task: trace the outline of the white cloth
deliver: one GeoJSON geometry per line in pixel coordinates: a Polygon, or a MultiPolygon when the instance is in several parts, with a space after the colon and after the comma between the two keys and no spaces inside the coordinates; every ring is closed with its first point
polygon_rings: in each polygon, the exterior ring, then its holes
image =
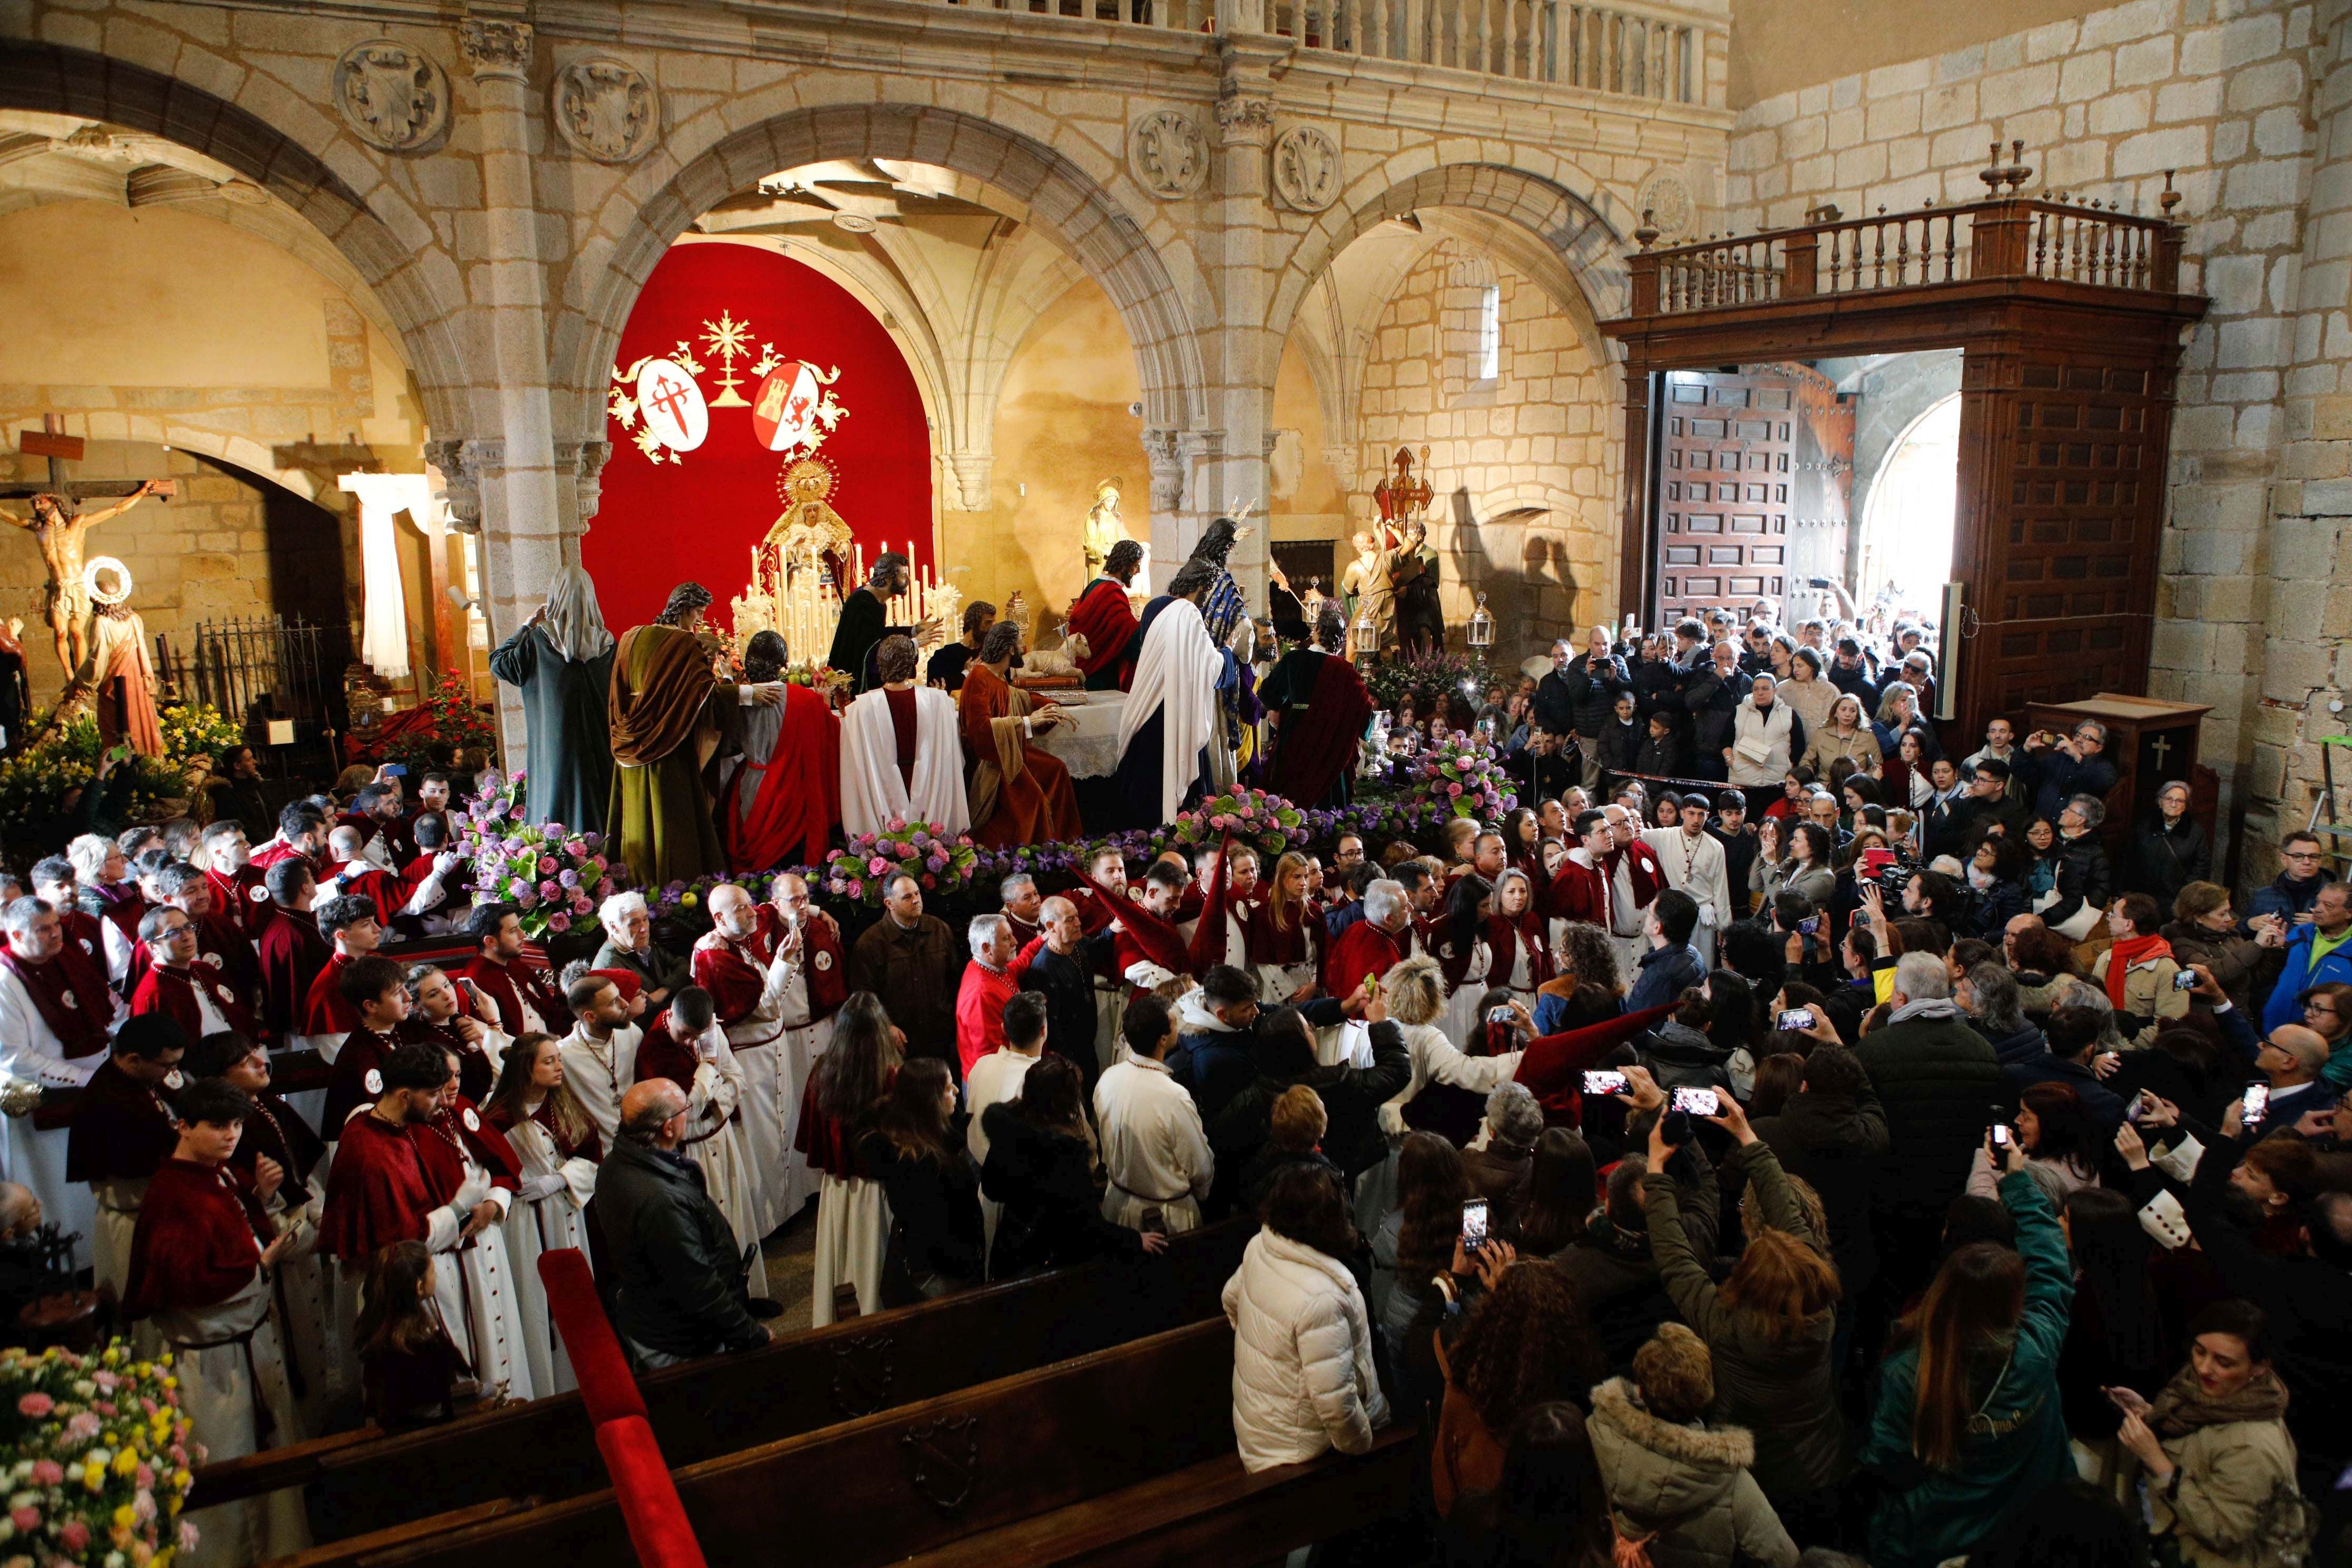
{"type": "Polygon", "coordinates": [[[593,1192],[597,1166],[583,1158],[562,1159],[549,1131],[536,1121],[520,1121],[506,1134],[520,1161],[524,1180],[561,1175],[564,1184],[534,1201],[516,1197],[502,1224],[508,1257],[512,1266],[532,1386],[541,1397],[578,1386],[538,1273],[538,1259],[543,1252],[574,1247],[593,1262],[583,1210],[593,1192]]]}
{"type": "Polygon", "coordinates": [[[1449,990],[1441,1025],[1447,1038],[1458,1046],[1468,1041],[1480,1020],[1477,1007],[1487,988],[1486,978],[1491,971],[1493,960],[1492,948],[1483,937],[1475,938],[1463,984],[1449,990]]]}
{"type": "Polygon", "coordinates": [[[1213,689],[1223,668],[1223,656],[1209,638],[1197,606],[1181,598],[1170,600],[1154,619],[1139,650],[1136,673],[1121,714],[1118,748],[1123,760],[1136,734],[1155,713],[1163,712],[1161,805],[1162,820],[1173,822],[1198,772],[1198,753],[1214,737],[1221,710],[1213,689]]]}
{"type": "Polygon", "coordinates": [[[1723,844],[1711,834],[1702,831],[1696,840],[1677,827],[1644,829],[1640,836],[1655,854],[1664,869],[1668,886],[1689,894],[1701,906],[1703,922],[1718,929],[1732,923],[1732,903],[1723,844]]]}
{"type": "Polygon", "coordinates": [[[1776,700],[1768,710],[1759,713],[1752,696],[1742,700],[1735,710],[1735,731],[1728,768],[1728,782],[1737,786],[1780,785],[1790,768],[1793,710],[1789,705],[1776,700]]]}
{"type": "Polygon", "coordinates": [[[1053,691],[1045,693],[1061,708],[1066,720],[1032,739],[1031,743],[1063,762],[1074,779],[1108,776],[1115,772],[1120,753],[1120,731],[1127,694],[1115,690],[1094,692],[1053,691]]]}
{"type": "Polygon", "coordinates": [[[298,1405],[306,1433],[324,1432],[330,1412],[338,1400],[358,1389],[359,1371],[354,1346],[336,1335],[332,1313],[334,1258],[316,1250],[316,1221],[323,1206],[325,1161],[321,1161],[308,1187],[293,1188],[290,1179],[278,1191],[276,1218],[281,1232],[295,1228],[303,1233],[276,1264],[279,1336],[293,1364],[300,1370],[304,1384],[298,1405]]]}
{"type": "Polygon", "coordinates": [[[823,1173],[819,1179],[817,1220],[812,1279],[812,1325],[820,1328],[834,1321],[834,1296],[838,1284],[855,1285],[860,1315],[870,1315],[881,1310],[879,1289],[885,1249],[891,1222],[887,1198],[879,1184],[862,1177],[844,1178],[823,1173]]]}
{"type": "MultiPolygon", "coordinates": [[[[215,1463],[298,1443],[307,1435],[296,1411],[285,1372],[282,1341],[272,1308],[271,1286],[258,1267],[249,1283],[235,1296],[206,1309],[157,1313],[154,1321],[164,1340],[175,1348],[173,1372],[194,1440],[204,1446],[206,1461],[215,1463]],[[261,1401],[275,1426],[264,1442],[256,1429],[255,1397],[257,1380],[261,1401]],[[250,1362],[244,1345],[218,1342],[251,1334],[250,1362]]],[[[187,1516],[200,1534],[197,1547],[176,1560],[201,1568],[233,1568],[304,1551],[310,1542],[300,1490],[285,1489],[194,1511],[187,1516]]]]}
{"type": "Polygon", "coordinates": [[[618,1136],[620,1098],[636,1081],[635,1062],[643,1031],[634,1024],[614,1030],[609,1039],[600,1043],[586,1034],[584,1025],[577,1025],[559,1042],[559,1056],[567,1086],[594,1124],[605,1149],[614,1148],[618,1136]]]}
{"type": "Polygon", "coordinates": [[[708,1193],[728,1220],[739,1254],[748,1247],[755,1250],[746,1289],[755,1297],[767,1294],[764,1258],[755,1249],[767,1232],[767,1207],[742,1136],[746,1072],[722,1029],[715,1026],[691,1044],[699,1058],[688,1095],[693,1121],[679,1152],[702,1170],[708,1193]]]}
{"type": "Polygon", "coordinates": [[[1264,1228],[1249,1242],[1241,1266],[1223,1289],[1222,1305],[1234,1331],[1233,1422],[1242,1462],[1250,1472],[1310,1460],[1335,1447],[1345,1453],[1365,1453],[1390,1415],[1374,1367],[1369,1314],[1363,1296],[1343,1262],[1264,1228]]]}
{"type": "MultiPolygon", "coordinates": [[[[111,1178],[89,1184],[96,1199],[96,1222],[91,1239],[94,1287],[109,1287],[117,1301],[125,1298],[138,1215],[149,1182],[144,1178],[111,1178]]],[[[134,1355],[150,1360],[163,1348],[162,1335],[152,1318],[132,1323],[129,1336],[134,1355]]]]}
{"type": "Polygon", "coordinates": [[[436,521],[430,479],[425,475],[354,473],[339,477],[339,489],[358,495],[364,589],[361,657],[377,674],[390,679],[404,679],[410,672],[406,605],[394,521],[399,511],[409,511],[421,530],[436,521]]]}
{"type": "Polygon", "coordinates": [[[1111,1183],[1103,1198],[1103,1215],[1114,1223],[1140,1230],[1148,1209],[1160,1209],[1166,1232],[1178,1235],[1200,1225],[1200,1203],[1209,1193],[1215,1167],[1198,1109],[1190,1093],[1175,1082],[1165,1065],[1122,1047],[1120,1058],[1100,1076],[1094,1097],[1105,1166],[1111,1183]]]}
{"type": "Polygon", "coordinates": [[[850,836],[878,834],[892,819],[926,821],[950,833],[963,833],[970,826],[955,697],[942,690],[919,686],[914,691],[917,717],[916,757],[911,792],[898,771],[896,733],[886,691],[871,690],[853,701],[844,714],[841,740],[841,810],[844,827],[850,836]]]}
{"type": "Polygon", "coordinates": [[[466,1151],[466,1176],[456,1203],[435,1210],[435,1229],[427,1242],[439,1256],[434,1274],[446,1327],[467,1356],[486,1394],[496,1390],[515,1400],[526,1400],[546,1391],[536,1388],[531,1381],[530,1336],[516,1272],[507,1249],[502,1220],[512,1211],[511,1195],[491,1186],[488,1173],[466,1151]],[[471,1245],[457,1249],[457,1227],[443,1228],[453,1205],[471,1209],[467,1198],[500,1204],[501,1220],[478,1232],[471,1245]]]}
{"type": "MultiPolygon", "coordinates": [[[[762,973],[762,993],[752,1011],[725,1024],[725,1036],[742,1074],[739,1148],[745,1160],[758,1235],[763,1237],[798,1215],[816,1190],[815,1175],[795,1146],[802,1100],[815,1060],[830,1045],[834,1025],[831,1017],[812,1022],[805,976],[799,956],[778,952],[762,973]]],[[[700,938],[697,948],[730,947],[745,963],[754,963],[753,954],[714,930],[700,938]]]]}
{"type": "MultiPolygon", "coordinates": [[[[102,1048],[79,1059],[68,1059],[59,1040],[42,1016],[30,993],[13,970],[0,964],[0,1070],[47,1088],[80,1088],[108,1058],[102,1048]]],[[[101,989],[98,998],[75,998],[85,1005],[104,1008],[110,1033],[127,1011],[121,999],[111,989],[101,989]]],[[[6,1175],[6,1179],[24,1181],[22,1176],[6,1175]]],[[[112,922],[102,922],[110,931],[112,922]]]]}

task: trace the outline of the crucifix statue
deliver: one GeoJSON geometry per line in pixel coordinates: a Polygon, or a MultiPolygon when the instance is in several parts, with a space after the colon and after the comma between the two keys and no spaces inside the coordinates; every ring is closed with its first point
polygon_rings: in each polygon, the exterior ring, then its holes
{"type": "Polygon", "coordinates": [[[63,462],[83,458],[84,441],[60,433],[58,416],[44,416],[44,430],[21,432],[20,452],[47,458],[47,487],[0,486],[0,498],[30,499],[29,517],[0,510],[0,520],[30,531],[39,545],[48,576],[43,609],[53,635],[55,650],[69,685],[79,674],[89,648],[87,626],[93,607],[84,576],[84,541],[89,530],[126,511],[148,495],[175,495],[175,480],[68,480],[63,462]],[[92,511],[80,510],[79,502],[117,497],[123,499],[92,511]]]}

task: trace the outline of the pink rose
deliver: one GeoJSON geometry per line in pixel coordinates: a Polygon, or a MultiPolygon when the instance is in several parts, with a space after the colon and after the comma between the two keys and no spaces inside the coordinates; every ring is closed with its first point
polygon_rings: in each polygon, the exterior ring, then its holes
{"type": "Polygon", "coordinates": [[[41,1517],[37,1508],[29,1505],[13,1509],[9,1514],[10,1521],[19,1532],[29,1533],[38,1528],[41,1517]]]}
{"type": "Polygon", "coordinates": [[[54,1402],[50,1395],[44,1393],[35,1392],[22,1395],[16,1405],[21,1415],[37,1419],[48,1415],[55,1409],[54,1402]]]}
{"type": "Polygon", "coordinates": [[[1239,815],[1246,819],[1255,816],[1255,807],[1248,804],[1243,804],[1239,809],[1239,815]]]}
{"type": "Polygon", "coordinates": [[[844,851],[838,848],[835,848],[828,851],[825,863],[829,864],[843,858],[844,851]]]}
{"type": "Polygon", "coordinates": [[[871,874],[877,877],[885,874],[889,868],[889,862],[879,856],[876,856],[867,862],[866,869],[871,874]]]}
{"type": "Polygon", "coordinates": [[[853,879],[847,885],[847,895],[854,899],[862,899],[864,891],[864,885],[862,881],[853,879]]]}
{"type": "Polygon", "coordinates": [[[538,860],[537,868],[541,877],[552,877],[557,869],[557,861],[553,856],[541,855],[538,860]]]}
{"type": "Polygon", "coordinates": [[[30,1479],[34,1484],[44,1487],[58,1485],[63,1482],[65,1473],[62,1466],[53,1459],[45,1458],[35,1461],[30,1471],[30,1479]]]}
{"type": "Polygon", "coordinates": [[[1450,797],[1458,798],[1465,793],[1463,787],[1458,782],[1447,784],[1447,793],[1450,797]]]}
{"type": "Polygon", "coordinates": [[[559,911],[548,917],[548,930],[560,933],[566,931],[572,927],[572,917],[567,913],[559,911]]]}
{"type": "Polygon", "coordinates": [[[903,830],[906,826],[905,819],[893,816],[886,825],[886,832],[896,833],[903,830]]]}
{"type": "Polygon", "coordinates": [[[558,884],[551,880],[544,880],[539,884],[537,891],[541,899],[549,900],[556,900],[563,895],[558,884]]]}
{"type": "Polygon", "coordinates": [[[74,1520],[67,1522],[58,1530],[58,1541],[67,1552],[78,1554],[86,1550],[89,1543],[89,1529],[82,1521],[74,1520]]]}

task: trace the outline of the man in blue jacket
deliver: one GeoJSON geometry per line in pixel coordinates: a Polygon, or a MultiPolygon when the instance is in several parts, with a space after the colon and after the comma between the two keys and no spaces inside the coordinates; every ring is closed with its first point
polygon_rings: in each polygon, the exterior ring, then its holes
{"type": "Polygon", "coordinates": [[[2263,1009],[2263,1025],[2265,1034],[2283,1024],[2302,1022],[2302,995],[2316,984],[2331,982],[2352,983],[2352,887],[2332,881],[2320,889],[2312,907],[2312,923],[2290,927],[2282,971],[2263,1009]]]}

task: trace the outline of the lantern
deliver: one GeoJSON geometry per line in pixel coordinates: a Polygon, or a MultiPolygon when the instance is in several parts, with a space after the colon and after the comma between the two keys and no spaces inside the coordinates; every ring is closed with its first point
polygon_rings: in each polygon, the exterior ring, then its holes
{"type": "Polygon", "coordinates": [[[1483,590],[1476,595],[1476,605],[1468,623],[1466,635],[1468,647],[1474,650],[1486,650],[1493,647],[1495,633],[1494,618],[1486,607],[1487,595],[1483,590]]]}
{"type": "Polygon", "coordinates": [[[1359,615],[1350,631],[1350,647],[1358,662],[1368,662],[1379,650],[1379,629],[1367,603],[1360,606],[1359,615]]]}

